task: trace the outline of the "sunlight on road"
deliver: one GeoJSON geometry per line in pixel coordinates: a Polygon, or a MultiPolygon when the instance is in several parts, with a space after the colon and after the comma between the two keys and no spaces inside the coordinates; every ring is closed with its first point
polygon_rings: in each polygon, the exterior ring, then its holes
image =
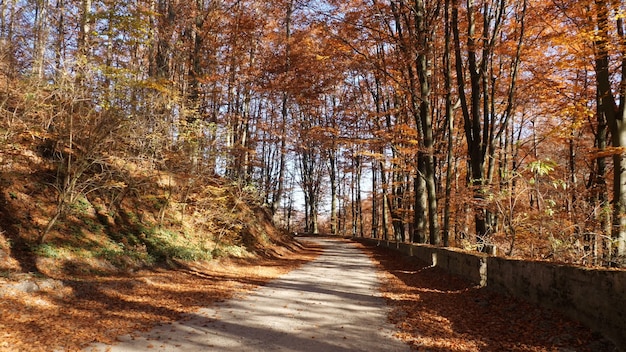
{"type": "Polygon", "coordinates": [[[377,289],[378,281],[375,268],[368,257],[349,244],[334,240],[314,239],[326,248],[324,253],[316,260],[254,291],[250,295],[200,310],[183,321],[160,326],[143,335],[123,336],[117,346],[94,345],[86,351],[198,351],[339,351],[409,351],[409,347],[391,336],[393,327],[387,323],[387,308],[377,289]]]}

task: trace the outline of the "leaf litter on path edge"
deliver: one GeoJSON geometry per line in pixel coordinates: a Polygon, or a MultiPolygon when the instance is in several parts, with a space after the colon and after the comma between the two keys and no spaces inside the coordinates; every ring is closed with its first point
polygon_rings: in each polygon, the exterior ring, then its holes
{"type": "Polygon", "coordinates": [[[320,249],[308,243],[306,249],[299,252],[284,253],[281,258],[246,260],[229,259],[203,263],[188,263],[176,269],[155,268],[141,270],[135,273],[99,276],[72,276],[56,273],[53,278],[63,283],[58,287],[27,293],[16,290],[5,290],[0,293],[0,351],[29,351],[33,352],[54,350],[77,351],[93,342],[114,343],[117,336],[128,334],[134,331],[147,331],[157,324],[166,324],[213,302],[225,300],[246,292],[300,266],[316,257],[320,249]]]}
{"type": "Polygon", "coordinates": [[[383,295],[391,306],[390,320],[399,330],[397,335],[418,351],[525,351],[592,352],[617,351],[614,345],[581,323],[574,321],[555,311],[547,309],[476,286],[458,277],[450,275],[440,268],[430,266],[414,258],[403,256],[389,249],[358,244],[367,250],[381,269],[383,295]]]}

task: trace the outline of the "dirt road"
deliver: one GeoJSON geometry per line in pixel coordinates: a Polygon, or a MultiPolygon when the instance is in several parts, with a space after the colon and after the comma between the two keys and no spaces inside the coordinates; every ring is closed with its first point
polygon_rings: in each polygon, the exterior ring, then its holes
{"type": "Polygon", "coordinates": [[[317,259],[258,289],[246,296],[202,309],[180,322],[161,325],[146,333],[122,336],[119,343],[113,346],[95,345],[88,347],[86,351],[268,351],[410,351],[409,347],[392,336],[393,326],[387,322],[387,308],[377,289],[379,283],[374,266],[368,257],[349,243],[327,239],[311,239],[323,246],[324,252],[317,259]]]}

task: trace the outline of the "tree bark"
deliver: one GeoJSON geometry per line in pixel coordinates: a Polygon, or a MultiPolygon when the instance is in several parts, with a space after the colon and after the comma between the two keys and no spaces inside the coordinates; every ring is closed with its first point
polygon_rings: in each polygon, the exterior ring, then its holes
{"type": "Polygon", "coordinates": [[[48,7],[49,3],[48,0],[36,0],[35,3],[34,36],[33,55],[33,65],[32,63],[33,74],[40,79],[44,79],[45,69],[45,56],[49,31],[48,14],[48,7]]]}
{"type": "Polygon", "coordinates": [[[445,0],[444,8],[445,36],[443,59],[445,102],[445,115],[447,131],[447,150],[446,169],[445,192],[445,197],[443,223],[443,231],[442,236],[443,246],[450,246],[450,228],[451,206],[451,198],[453,171],[453,165],[454,159],[453,155],[454,149],[453,143],[454,125],[454,110],[452,102],[452,68],[450,56],[451,41],[450,14],[450,0],[445,0]]]}
{"type": "MultiPolygon", "coordinates": [[[[271,208],[274,215],[276,215],[284,192],[284,184],[286,165],[287,144],[286,143],[287,123],[289,111],[289,96],[286,90],[282,92],[281,103],[281,122],[279,135],[280,141],[279,172],[277,186],[273,195],[271,208]]],[[[291,32],[291,24],[293,12],[294,0],[289,0],[285,16],[285,56],[284,60],[285,68],[285,74],[289,74],[291,65],[290,57],[291,53],[291,46],[290,42],[292,33],[291,32]]],[[[274,223],[278,222],[277,216],[274,216],[274,223]]]]}
{"type": "Polygon", "coordinates": [[[612,146],[617,149],[613,157],[614,168],[613,179],[613,202],[612,243],[609,260],[611,266],[626,266],[626,206],[626,155],[622,149],[626,146],[626,130],[624,102],[626,91],[626,66],[626,44],[624,38],[623,24],[621,17],[617,21],[618,33],[620,37],[620,56],[622,63],[622,67],[620,87],[620,102],[618,106],[611,84],[609,46],[608,39],[610,5],[607,0],[595,0],[597,34],[595,41],[595,64],[597,88],[601,112],[605,115],[611,135],[612,146]]]}
{"type": "Polygon", "coordinates": [[[423,49],[418,52],[416,67],[420,86],[419,109],[419,118],[416,122],[418,129],[422,137],[420,140],[424,155],[423,172],[427,195],[428,208],[429,242],[433,245],[439,245],[441,241],[439,230],[435,174],[433,122],[430,99],[431,92],[430,83],[430,73],[432,69],[429,59],[432,49],[430,24],[426,22],[427,10],[423,0],[417,0],[415,3],[415,17],[418,47],[423,49]]]}
{"type": "MultiPolygon", "coordinates": [[[[413,242],[418,243],[426,243],[427,221],[426,214],[428,210],[427,203],[427,197],[425,179],[419,174],[414,177],[414,190],[415,194],[413,234],[413,242]]],[[[417,164],[423,163],[423,160],[419,154],[417,164]]]]}

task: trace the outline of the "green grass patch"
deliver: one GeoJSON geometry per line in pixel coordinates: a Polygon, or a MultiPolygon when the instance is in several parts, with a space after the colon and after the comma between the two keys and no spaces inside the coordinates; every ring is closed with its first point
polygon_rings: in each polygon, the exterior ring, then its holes
{"type": "Polygon", "coordinates": [[[105,226],[91,218],[85,218],[84,217],[83,222],[88,230],[92,233],[97,233],[95,234],[101,233],[104,229],[104,227],[105,226]]]}
{"type": "Polygon", "coordinates": [[[38,245],[34,248],[34,252],[38,255],[42,257],[52,258],[57,259],[66,259],[71,257],[86,258],[93,258],[94,254],[93,250],[96,246],[83,247],[79,245],[75,245],[68,243],[62,245],[51,243],[46,243],[38,245]]]}
{"type": "Polygon", "coordinates": [[[34,248],[34,252],[38,255],[43,257],[52,258],[61,258],[62,256],[62,249],[57,246],[53,244],[48,243],[44,243],[39,245],[34,248]]]}
{"type": "Polygon", "coordinates": [[[92,207],[90,202],[85,198],[81,197],[69,206],[70,210],[73,214],[83,215],[87,214],[90,208],[92,207]]]}
{"type": "Polygon", "coordinates": [[[111,244],[110,246],[99,249],[95,254],[96,257],[107,261],[117,267],[122,267],[127,266],[130,261],[137,264],[151,265],[155,263],[155,258],[144,250],[143,251],[138,248],[127,248],[122,244],[111,244]]]}
{"type": "Polygon", "coordinates": [[[199,260],[208,260],[213,258],[212,252],[208,250],[200,243],[195,243],[175,232],[170,230],[159,228],[154,228],[149,235],[146,235],[144,240],[149,253],[160,260],[177,259],[188,261],[199,260]]]}

